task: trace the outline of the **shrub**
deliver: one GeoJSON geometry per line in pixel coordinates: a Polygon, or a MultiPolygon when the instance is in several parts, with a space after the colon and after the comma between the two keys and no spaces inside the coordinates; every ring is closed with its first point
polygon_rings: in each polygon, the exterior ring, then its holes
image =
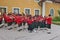
{"type": "Polygon", "coordinates": [[[58,16],[59,17],[55,17],[54,16],[53,21],[60,21],[60,17],[58,16]]]}

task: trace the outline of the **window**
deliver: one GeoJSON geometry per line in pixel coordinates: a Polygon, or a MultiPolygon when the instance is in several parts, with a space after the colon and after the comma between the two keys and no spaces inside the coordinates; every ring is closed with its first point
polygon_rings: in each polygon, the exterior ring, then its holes
{"type": "Polygon", "coordinates": [[[17,14],[21,13],[18,11],[21,9],[17,8],[13,8],[13,13],[17,14]]]}
{"type": "Polygon", "coordinates": [[[30,15],[30,9],[28,8],[25,9],[25,14],[30,15]]]}
{"type": "Polygon", "coordinates": [[[39,2],[41,0],[34,0],[35,2],[39,2]]]}
{"type": "Polygon", "coordinates": [[[54,9],[50,9],[50,15],[53,16],[54,16],[54,9]]]}
{"type": "Polygon", "coordinates": [[[0,10],[1,14],[5,13],[8,14],[8,7],[6,6],[0,6],[0,10]]]}
{"type": "Polygon", "coordinates": [[[6,13],[6,8],[0,8],[1,12],[2,13],[6,13]]]}
{"type": "Polygon", "coordinates": [[[40,11],[39,9],[35,9],[34,13],[36,14],[34,15],[39,15],[40,11]]]}

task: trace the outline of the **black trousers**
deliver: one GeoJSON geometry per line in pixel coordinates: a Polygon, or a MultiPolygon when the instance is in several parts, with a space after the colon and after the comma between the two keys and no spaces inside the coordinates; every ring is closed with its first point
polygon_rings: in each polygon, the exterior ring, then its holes
{"type": "Polygon", "coordinates": [[[34,28],[38,28],[38,22],[33,22],[34,26],[34,28]]]}
{"type": "Polygon", "coordinates": [[[33,29],[32,24],[28,24],[28,29],[29,31],[33,31],[34,27],[33,29]]]}
{"type": "Polygon", "coordinates": [[[17,22],[13,21],[13,24],[17,24],[17,22]]]}
{"type": "Polygon", "coordinates": [[[12,24],[12,22],[8,23],[8,26],[11,26],[12,24]]]}
{"type": "Polygon", "coordinates": [[[7,23],[5,19],[4,22],[5,23],[7,23]]]}
{"type": "Polygon", "coordinates": [[[21,23],[23,24],[24,27],[26,23],[26,22],[21,23]]]}
{"type": "Polygon", "coordinates": [[[47,24],[47,26],[45,26],[49,29],[51,29],[51,24],[47,24]]]}
{"type": "Polygon", "coordinates": [[[22,25],[22,23],[18,24],[18,27],[21,27],[22,25]]]}
{"type": "Polygon", "coordinates": [[[44,22],[44,26],[46,29],[47,24],[46,26],[46,22],[44,22]]]}
{"type": "Polygon", "coordinates": [[[43,22],[39,22],[39,24],[40,28],[44,28],[44,23],[43,22]]]}
{"type": "Polygon", "coordinates": [[[0,21],[0,24],[2,24],[2,21],[0,21]]]}

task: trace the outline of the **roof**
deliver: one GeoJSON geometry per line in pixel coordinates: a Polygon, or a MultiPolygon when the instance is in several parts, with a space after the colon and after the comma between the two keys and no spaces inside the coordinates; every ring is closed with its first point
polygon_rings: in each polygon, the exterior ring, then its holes
{"type": "Polygon", "coordinates": [[[60,3],[60,0],[55,0],[55,2],[60,3]]]}
{"type": "MultiPolygon", "coordinates": [[[[60,3],[60,0],[48,0],[56,3],[60,3]]],[[[41,0],[41,2],[45,2],[47,0],[41,0]]]]}
{"type": "Polygon", "coordinates": [[[60,0],[49,0],[56,3],[60,3],[60,0]]]}

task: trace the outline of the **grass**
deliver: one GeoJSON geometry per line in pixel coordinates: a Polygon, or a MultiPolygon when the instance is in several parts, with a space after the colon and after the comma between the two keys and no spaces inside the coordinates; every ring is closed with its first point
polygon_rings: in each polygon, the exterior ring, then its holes
{"type": "Polygon", "coordinates": [[[60,22],[53,22],[53,24],[60,25],[60,22]]]}
{"type": "Polygon", "coordinates": [[[56,17],[54,17],[53,20],[53,24],[60,25],[60,16],[56,17]]]}

